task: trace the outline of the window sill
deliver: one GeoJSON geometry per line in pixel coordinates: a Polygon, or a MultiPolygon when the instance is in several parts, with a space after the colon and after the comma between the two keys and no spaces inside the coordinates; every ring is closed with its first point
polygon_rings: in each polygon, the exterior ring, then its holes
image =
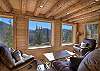
{"type": "Polygon", "coordinates": [[[52,46],[47,45],[45,46],[38,46],[40,47],[32,46],[27,49],[35,49],[46,48],[50,48],[52,46]]]}
{"type": "Polygon", "coordinates": [[[69,45],[68,46],[75,44],[73,43],[62,43],[62,47],[63,46],[69,45]]]}

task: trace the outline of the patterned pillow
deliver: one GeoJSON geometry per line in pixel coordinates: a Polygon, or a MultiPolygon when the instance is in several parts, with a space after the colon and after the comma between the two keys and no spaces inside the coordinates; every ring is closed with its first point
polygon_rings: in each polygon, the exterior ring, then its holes
{"type": "Polygon", "coordinates": [[[23,58],[21,55],[22,55],[22,54],[20,50],[15,50],[12,54],[12,55],[15,60],[15,62],[17,62],[24,59],[23,58]]]}

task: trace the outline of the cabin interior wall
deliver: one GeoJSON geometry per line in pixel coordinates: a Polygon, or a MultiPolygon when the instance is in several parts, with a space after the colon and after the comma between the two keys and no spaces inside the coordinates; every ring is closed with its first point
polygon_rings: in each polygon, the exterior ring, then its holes
{"type": "Polygon", "coordinates": [[[53,27],[52,32],[52,36],[53,34],[52,41],[52,46],[50,48],[46,48],[32,49],[28,49],[28,24],[29,18],[28,17],[24,17],[24,16],[19,15],[14,17],[15,19],[14,25],[15,24],[16,24],[15,28],[16,26],[16,34],[13,34],[17,37],[15,37],[16,41],[16,44],[15,42],[16,46],[16,49],[22,50],[24,52],[28,54],[34,55],[35,57],[39,58],[39,59],[43,57],[43,53],[56,51],[65,50],[63,49],[73,51],[72,45],[68,46],[61,46],[61,37],[60,39],[61,35],[60,37],[61,33],[61,28],[60,30],[61,26],[61,22],[62,24],[61,20],[53,20],[52,23],[52,29],[53,27]]]}
{"type": "Polygon", "coordinates": [[[78,35],[79,39],[78,39],[80,44],[80,42],[82,42],[85,37],[85,24],[79,23],[77,24],[79,24],[78,27],[79,28],[78,31],[79,32],[78,35]]]}

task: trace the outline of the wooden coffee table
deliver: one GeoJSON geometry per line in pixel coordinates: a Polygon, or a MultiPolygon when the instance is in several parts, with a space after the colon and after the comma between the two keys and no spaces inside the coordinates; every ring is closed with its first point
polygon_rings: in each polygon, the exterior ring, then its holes
{"type": "Polygon", "coordinates": [[[69,56],[70,57],[76,54],[67,50],[63,50],[63,51],[54,52],[46,53],[43,54],[45,57],[47,61],[42,63],[45,65],[45,68],[49,68],[47,67],[51,68],[52,66],[52,62],[56,60],[66,60],[67,57],[67,60],[69,56]]]}

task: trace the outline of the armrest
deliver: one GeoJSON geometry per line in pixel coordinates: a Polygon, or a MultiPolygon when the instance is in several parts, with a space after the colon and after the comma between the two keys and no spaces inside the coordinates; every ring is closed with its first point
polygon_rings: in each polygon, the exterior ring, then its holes
{"type": "Polygon", "coordinates": [[[34,58],[31,58],[26,61],[18,64],[14,67],[13,68],[12,70],[15,71],[22,69],[27,66],[34,63],[35,65],[37,63],[35,59],[34,61],[34,58]]]}
{"type": "Polygon", "coordinates": [[[80,44],[74,44],[73,47],[80,47],[80,44]]]}
{"type": "Polygon", "coordinates": [[[78,67],[80,63],[83,59],[85,57],[70,57],[70,68],[75,71],[77,71],[78,67]]]}

